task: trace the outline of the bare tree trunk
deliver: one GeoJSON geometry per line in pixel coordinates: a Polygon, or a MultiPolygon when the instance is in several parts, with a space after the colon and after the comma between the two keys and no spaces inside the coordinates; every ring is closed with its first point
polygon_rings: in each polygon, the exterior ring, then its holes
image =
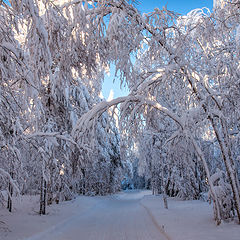
{"type": "Polygon", "coordinates": [[[168,209],[168,204],[167,199],[166,190],[164,190],[163,195],[164,208],[167,209],[168,209]]]}
{"type": "Polygon", "coordinates": [[[47,185],[46,181],[43,177],[42,175],[41,181],[41,185],[40,200],[40,209],[39,214],[42,215],[42,214],[45,215],[46,213],[46,203],[47,189],[47,185]]]}
{"type": "Polygon", "coordinates": [[[46,185],[48,185],[47,188],[47,194],[48,192],[47,197],[47,205],[51,205],[53,202],[53,192],[52,185],[52,181],[51,181],[46,185]]]}
{"type": "Polygon", "coordinates": [[[161,183],[163,191],[162,190],[163,196],[164,208],[167,209],[168,209],[168,204],[167,200],[166,187],[164,181],[164,169],[162,169],[162,174],[161,183]]]}
{"type": "Polygon", "coordinates": [[[43,204],[43,213],[41,214],[45,215],[46,213],[46,207],[47,193],[47,183],[44,179],[44,189],[43,204]]]}
{"type": "MultiPolygon", "coordinates": [[[[7,209],[10,211],[8,212],[12,212],[12,201],[13,191],[13,187],[10,181],[9,180],[8,191],[8,198],[7,209]]],[[[13,179],[13,171],[12,172],[11,170],[10,175],[13,179]]]]}
{"type": "Polygon", "coordinates": [[[43,211],[43,207],[42,203],[43,199],[43,177],[41,177],[40,193],[40,207],[39,214],[41,215],[43,211]]]}

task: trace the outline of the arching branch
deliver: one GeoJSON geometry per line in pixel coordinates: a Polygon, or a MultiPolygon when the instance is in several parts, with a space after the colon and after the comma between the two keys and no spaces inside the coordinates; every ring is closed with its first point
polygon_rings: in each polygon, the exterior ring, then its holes
{"type": "Polygon", "coordinates": [[[184,122],[183,119],[169,109],[163,106],[159,103],[156,101],[146,98],[148,97],[137,95],[131,95],[131,94],[125,97],[121,97],[114,99],[111,101],[105,101],[101,102],[93,107],[90,111],[83,115],[78,121],[72,131],[72,136],[76,136],[77,132],[85,132],[90,126],[93,119],[100,115],[108,109],[115,105],[117,105],[123,103],[128,103],[132,102],[141,103],[141,104],[150,106],[158,110],[163,113],[164,113],[177,123],[183,130],[184,126],[184,122]]]}

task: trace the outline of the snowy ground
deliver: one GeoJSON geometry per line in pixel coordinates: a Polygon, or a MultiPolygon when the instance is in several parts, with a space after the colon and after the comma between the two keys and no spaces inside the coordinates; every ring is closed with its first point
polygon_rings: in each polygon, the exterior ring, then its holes
{"type": "Polygon", "coordinates": [[[164,209],[163,205],[162,196],[153,196],[149,195],[144,197],[142,201],[141,201],[143,205],[147,207],[160,226],[161,225],[171,238],[173,240],[240,240],[240,225],[233,221],[229,223],[223,222],[220,226],[216,226],[213,220],[212,206],[210,206],[207,202],[199,201],[183,201],[173,198],[168,199],[168,203],[169,209],[164,209]]]}
{"type": "Polygon", "coordinates": [[[4,209],[0,209],[0,239],[3,240],[56,240],[116,240],[120,239],[139,240],[163,240],[167,239],[176,240],[240,240],[240,226],[233,222],[229,223],[224,223],[220,226],[216,227],[212,217],[212,208],[207,203],[199,201],[180,201],[176,199],[169,199],[169,210],[164,209],[161,196],[152,196],[150,191],[129,191],[106,197],[79,197],[75,200],[70,202],[66,202],[48,207],[48,215],[44,216],[38,216],[37,212],[38,206],[38,199],[35,197],[24,197],[21,202],[15,202],[16,207],[13,213],[9,213],[4,209]]]}

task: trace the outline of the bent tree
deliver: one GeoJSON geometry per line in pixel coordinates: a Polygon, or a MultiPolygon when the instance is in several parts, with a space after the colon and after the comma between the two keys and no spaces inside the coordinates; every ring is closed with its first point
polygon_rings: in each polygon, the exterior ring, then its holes
{"type": "Polygon", "coordinates": [[[122,115],[124,120],[140,122],[144,117],[149,118],[148,114],[152,108],[156,108],[172,119],[178,125],[177,130],[169,141],[177,137],[180,133],[190,139],[195,149],[197,155],[204,167],[210,189],[210,194],[214,203],[214,216],[218,225],[224,217],[220,215],[220,201],[217,189],[211,181],[211,177],[215,172],[214,168],[209,171],[208,163],[201,148],[204,141],[204,134],[200,135],[200,131],[209,133],[207,137],[214,142],[214,148],[221,153],[222,165],[223,170],[226,171],[231,188],[234,208],[240,221],[239,188],[239,177],[236,165],[236,161],[233,157],[232,147],[233,139],[237,138],[237,123],[238,115],[237,110],[239,95],[237,89],[239,89],[238,82],[239,70],[238,61],[239,53],[238,49],[239,43],[239,1],[221,1],[221,5],[216,3],[212,13],[207,9],[195,9],[185,16],[179,17],[171,11],[155,9],[152,13],[142,15],[131,5],[123,1],[120,3],[116,2],[110,3],[116,9],[111,17],[106,34],[115,52],[115,58],[117,68],[122,74],[122,81],[126,81],[132,91],[129,97],[116,99],[108,103],[101,103],[81,119],[77,125],[82,131],[88,130],[88,124],[99,114],[104,111],[110,106],[122,102],[122,115]],[[135,41],[131,41],[131,47],[125,52],[126,45],[122,40],[123,36],[127,43],[133,31],[135,41]],[[129,57],[122,60],[122,52],[129,57]],[[117,30],[112,25],[117,22],[117,30]],[[121,66],[121,62],[126,63],[121,66]],[[234,132],[235,136],[230,133],[234,132]]]}

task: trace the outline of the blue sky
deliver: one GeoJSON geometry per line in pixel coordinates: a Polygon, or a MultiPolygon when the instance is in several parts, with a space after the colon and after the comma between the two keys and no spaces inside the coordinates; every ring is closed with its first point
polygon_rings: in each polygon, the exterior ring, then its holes
{"type": "Polygon", "coordinates": [[[179,13],[184,14],[185,14],[192,10],[193,9],[197,8],[208,7],[211,11],[213,4],[213,0],[138,0],[139,3],[138,8],[141,12],[149,12],[153,10],[156,7],[160,9],[164,6],[167,5],[167,9],[172,10],[179,13]]]}
{"type": "MultiPolygon", "coordinates": [[[[138,0],[139,4],[137,7],[140,11],[142,13],[146,12],[150,12],[154,10],[154,8],[157,8],[162,9],[162,7],[167,5],[167,9],[172,10],[181,14],[185,14],[192,10],[193,9],[206,7],[210,9],[211,11],[213,4],[213,0],[138,0]]],[[[103,96],[107,99],[111,90],[112,89],[114,93],[114,98],[121,96],[127,95],[129,93],[128,92],[126,88],[120,89],[120,84],[118,80],[116,79],[115,83],[113,83],[114,73],[113,67],[111,70],[111,75],[106,77],[103,86],[102,90],[103,96]]]]}

